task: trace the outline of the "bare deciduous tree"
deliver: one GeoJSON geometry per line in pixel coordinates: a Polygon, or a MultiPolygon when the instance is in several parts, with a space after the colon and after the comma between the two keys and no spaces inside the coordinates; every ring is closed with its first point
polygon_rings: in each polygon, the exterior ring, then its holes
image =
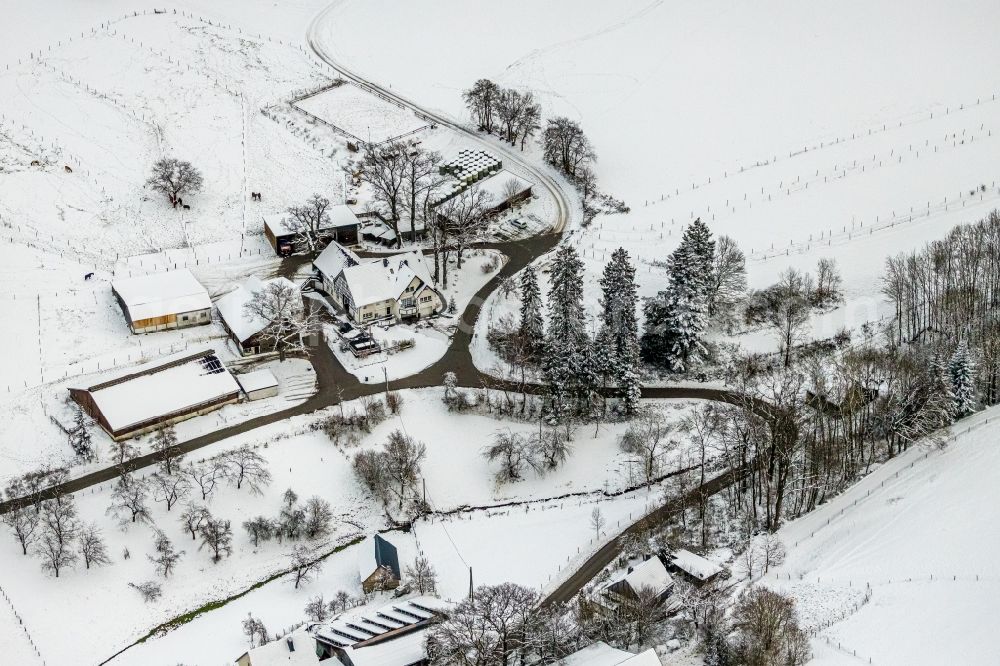
{"type": "Polygon", "coordinates": [[[500,461],[500,467],[494,475],[494,481],[499,485],[521,480],[526,468],[535,468],[536,462],[533,457],[534,451],[529,441],[520,434],[506,430],[495,433],[492,443],[482,450],[484,457],[491,462],[500,461]]]}
{"type": "Polygon", "coordinates": [[[113,515],[121,520],[123,524],[127,522],[135,523],[140,521],[145,522],[149,521],[150,517],[147,505],[150,493],[149,483],[146,479],[127,474],[119,478],[115,485],[111,496],[112,502],[107,511],[108,515],[113,515]]]}
{"type": "Polygon", "coordinates": [[[305,536],[309,539],[316,539],[321,538],[329,534],[333,517],[333,512],[329,502],[317,496],[313,496],[306,501],[304,510],[305,514],[303,529],[305,536]]]}
{"type": "Polygon", "coordinates": [[[647,484],[651,484],[658,474],[661,467],[662,458],[678,444],[670,435],[674,428],[673,424],[669,423],[661,412],[655,408],[649,407],[641,411],[620,440],[620,447],[625,452],[639,456],[647,484]]]}
{"type": "Polygon", "coordinates": [[[745,260],[745,255],[732,238],[728,236],[722,235],[717,238],[715,252],[714,269],[709,277],[707,288],[707,295],[708,315],[714,317],[730,313],[738,300],[746,291],[747,284],[745,260]]]}
{"type": "Polygon", "coordinates": [[[437,579],[437,575],[429,560],[425,556],[418,555],[415,559],[412,565],[407,566],[405,573],[407,579],[416,589],[421,594],[434,594],[436,591],[437,579]]]}
{"type": "Polygon", "coordinates": [[[191,490],[191,485],[188,477],[180,475],[170,475],[165,472],[156,472],[150,476],[151,493],[154,501],[165,503],[168,513],[174,505],[183,500],[188,496],[191,490]]]}
{"type": "Polygon", "coordinates": [[[203,184],[202,174],[189,162],[172,158],[162,158],[154,163],[151,175],[146,184],[154,190],[163,193],[168,199],[172,205],[176,203],[180,195],[200,191],[203,184]]]}
{"type": "Polygon", "coordinates": [[[491,134],[494,127],[494,113],[496,105],[496,100],[500,93],[500,87],[489,79],[480,79],[468,90],[463,93],[463,100],[481,130],[491,134]]]}
{"type": "Polygon", "coordinates": [[[295,590],[299,588],[301,584],[311,581],[321,569],[323,565],[323,561],[312,553],[307,547],[297,544],[289,555],[292,578],[295,590]]]}
{"type": "Polygon", "coordinates": [[[557,117],[549,119],[543,134],[543,152],[545,160],[574,180],[579,169],[596,161],[596,155],[590,143],[577,122],[571,120],[565,117],[557,117]]]}
{"type": "Polygon", "coordinates": [[[172,426],[167,426],[157,431],[153,437],[152,446],[153,450],[157,455],[162,471],[167,475],[173,475],[183,459],[183,454],[175,448],[178,442],[175,430],[172,426]]]}
{"type": "Polygon", "coordinates": [[[147,555],[147,558],[154,563],[157,573],[165,578],[169,577],[180,558],[186,553],[183,550],[177,551],[168,537],[161,531],[157,530],[155,534],[154,546],[156,555],[154,556],[147,555]]]}
{"type": "Polygon", "coordinates": [[[328,605],[325,601],[323,595],[321,594],[317,596],[310,598],[304,608],[305,615],[313,622],[324,622],[329,616],[329,612],[332,602],[328,605]]]}
{"type": "Polygon", "coordinates": [[[371,187],[375,201],[386,209],[392,229],[396,236],[396,247],[402,247],[399,225],[404,201],[405,184],[409,168],[408,147],[403,143],[393,141],[386,144],[379,145],[367,144],[356,172],[359,178],[371,187]]]}
{"type": "Polygon", "coordinates": [[[217,562],[227,555],[232,555],[232,536],[231,522],[228,520],[216,519],[209,516],[202,523],[199,529],[201,540],[199,548],[208,547],[212,553],[213,562],[217,562]]]}
{"type": "Polygon", "coordinates": [[[266,628],[262,621],[248,614],[248,618],[242,621],[242,628],[250,643],[251,648],[256,645],[262,645],[266,643],[268,638],[268,633],[266,628]]]}
{"type": "Polygon", "coordinates": [[[193,486],[198,488],[201,494],[201,499],[205,502],[214,490],[220,479],[225,477],[225,462],[218,458],[213,458],[200,463],[190,463],[181,469],[181,473],[190,480],[193,486]]]}
{"type": "Polygon", "coordinates": [[[763,666],[799,666],[805,663],[811,656],[807,637],[799,626],[793,600],[765,587],[753,586],[744,596],[737,605],[733,615],[733,626],[736,631],[736,655],[739,663],[756,664],[763,666]]]}
{"type": "Polygon", "coordinates": [[[189,502],[182,513],[179,518],[183,526],[192,535],[192,540],[196,540],[198,532],[203,524],[211,518],[211,514],[204,506],[189,502]]]}
{"type": "Polygon", "coordinates": [[[244,522],[243,526],[255,548],[260,542],[270,540],[276,531],[277,527],[272,520],[264,516],[258,516],[244,522]]]}
{"type": "Polygon", "coordinates": [[[591,512],[590,519],[591,526],[595,529],[595,540],[600,541],[601,532],[606,522],[606,520],[599,507],[595,507],[591,512]]]}
{"type": "Polygon", "coordinates": [[[85,564],[85,568],[89,570],[91,565],[98,566],[109,565],[111,562],[100,530],[95,523],[90,523],[82,528],[80,532],[78,548],[85,564]]]}
{"type": "Polygon", "coordinates": [[[259,454],[248,444],[244,444],[239,447],[226,452],[222,456],[225,467],[225,477],[240,490],[244,484],[254,494],[259,495],[263,493],[263,488],[270,484],[271,475],[267,468],[267,460],[259,454]]]}
{"type": "Polygon", "coordinates": [[[40,516],[38,508],[29,506],[16,508],[0,515],[0,520],[9,527],[22,547],[23,554],[27,556],[29,546],[35,541],[40,522],[40,516]]]}

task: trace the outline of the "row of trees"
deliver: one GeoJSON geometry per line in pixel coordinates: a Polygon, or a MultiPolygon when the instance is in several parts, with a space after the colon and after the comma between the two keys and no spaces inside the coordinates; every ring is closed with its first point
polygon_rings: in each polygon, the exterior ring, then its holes
{"type": "Polygon", "coordinates": [[[468,90],[463,93],[463,99],[470,113],[476,121],[480,130],[488,133],[499,132],[506,141],[513,145],[519,143],[522,151],[527,140],[540,129],[541,117],[541,107],[535,100],[532,91],[521,91],[511,88],[504,88],[489,79],[480,79],[468,90]]]}

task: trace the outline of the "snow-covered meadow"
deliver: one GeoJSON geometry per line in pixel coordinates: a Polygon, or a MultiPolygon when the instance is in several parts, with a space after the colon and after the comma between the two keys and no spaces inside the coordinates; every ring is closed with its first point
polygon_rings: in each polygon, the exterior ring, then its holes
{"type": "Polygon", "coordinates": [[[1000,545],[1000,531],[984,507],[996,506],[998,451],[996,444],[1000,410],[992,408],[958,423],[943,449],[920,444],[880,467],[849,490],[804,517],[786,525],[777,533],[787,550],[786,561],[763,579],[762,583],[793,595],[805,626],[819,630],[813,641],[816,664],[831,665],[854,661],[917,666],[946,663],[989,664],[996,658],[991,624],[982,620],[996,616],[1000,574],[995,555],[1000,545]]]}

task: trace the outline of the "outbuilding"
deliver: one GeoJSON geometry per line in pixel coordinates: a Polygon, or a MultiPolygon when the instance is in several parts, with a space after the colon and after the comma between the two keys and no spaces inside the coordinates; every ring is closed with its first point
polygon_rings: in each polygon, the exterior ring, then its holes
{"type": "Polygon", "coordinates": [[[703,557],[684,549],[680,549],[671,555],[671,565],[694,583],[703,584],[711,581],[723,571],[721,566],[703,557]]]}
{"type": "Polygon", "coordinates": [[[132,332],[136,334],[210,324],[212,304],[208,293],[187,268],[171,271],[115,280],[112,284],[112,290],[132,332]]]}
{"type": "Polygon", "coordinates": [[[234,376],[249,400],[256,400],[270,397],[277,396],[279,392],[279,383],[277,379],[271,371],[267,369],[262,369],[240,374],[234,376]]]}

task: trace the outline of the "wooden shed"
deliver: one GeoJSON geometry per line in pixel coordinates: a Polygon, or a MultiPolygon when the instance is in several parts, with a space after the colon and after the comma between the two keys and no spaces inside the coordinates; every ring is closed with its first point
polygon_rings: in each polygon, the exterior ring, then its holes
{"type": "Polygon", "coordinates": [[[171,271],[115,280],[112,284],[112,290],[132,332],[136,334],[210,324],[212,304],[207,291],[187,269],[171,271]]]}

